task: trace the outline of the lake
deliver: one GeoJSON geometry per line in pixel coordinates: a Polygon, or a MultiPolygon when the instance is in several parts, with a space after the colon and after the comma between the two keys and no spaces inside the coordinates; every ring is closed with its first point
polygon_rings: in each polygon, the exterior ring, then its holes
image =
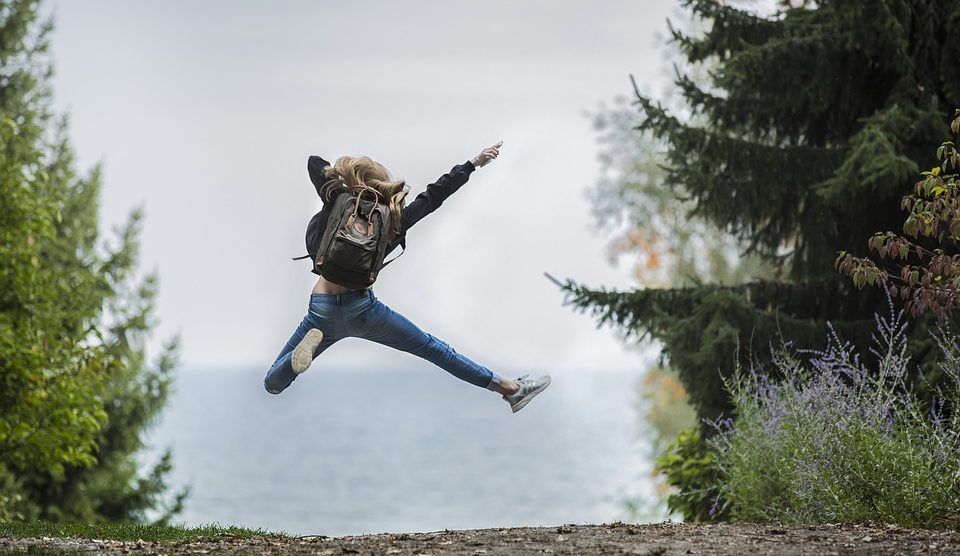
{"type": "Polygon", "coordinates": [[[457,380],[426,363],[413,369],[342,370],[310,369],[280,396],[267,395],[262,386],[263,368],[179,369],[171,402],[149,436],[149,458],[168,445],[174,449],[173,485],[193,488],[184,513],[176,519],[191,525],[219,523],[305,534],[339,535],[491,527],[597,523],[629,518],[624,499],[652,500],[654,490],[647,447],[637,413],[635,387],[640,373],[591,371],[554,373],[552,385],[516,415],[498,395],[457,380]]]}

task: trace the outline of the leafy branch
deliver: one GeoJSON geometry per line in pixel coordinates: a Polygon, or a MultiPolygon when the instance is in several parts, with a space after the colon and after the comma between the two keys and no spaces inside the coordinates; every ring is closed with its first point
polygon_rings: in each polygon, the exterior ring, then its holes
{"type": "MultiPolygon", "coordinates": [[[[858,257],[841,250],[835,261],[835,267],[842,273],[849,275],[857,287],[882,285],[905,302],[905,308],[914,316],[928,311],[940,319],[946,318],[960,303],[960,189],[960,155],[953,141],[946,141],[936,150],[938,165],[922,173],[922,178],[915,184],[913,193],[902,198],[901,207],[909,213],[903,225],[903,235],[889,231],[876,233],[868,241],[868,248],[878,254],[880,259],[888,259],[888,265],[882,266],[868,257],[858,257]],[[897,259],[905,262],[912,259],[916,264],[898,264],[897,259]]],[[[950,126],[954,135],[960,131],[960,108],[950,126]]]]}

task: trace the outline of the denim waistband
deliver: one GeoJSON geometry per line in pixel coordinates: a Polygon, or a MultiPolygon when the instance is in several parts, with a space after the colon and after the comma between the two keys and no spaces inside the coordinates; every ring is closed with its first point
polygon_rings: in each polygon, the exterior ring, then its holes
{"type": "Polygon", "coordinates": [[[317,300],[343,302],[353,301],[366,298],[375,298],[372,288],[367,288],[358,291],[340,294],[311,293],[310,298],[313,300],[317,300]]]}

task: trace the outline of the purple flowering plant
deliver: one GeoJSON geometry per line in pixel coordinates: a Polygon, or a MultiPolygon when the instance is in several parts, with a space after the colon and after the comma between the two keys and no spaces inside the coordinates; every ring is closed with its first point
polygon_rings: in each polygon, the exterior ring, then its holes
{"type": "Polygon", "coordinates": [[[736,419],[713,422],[718,432],[709,440],[719,472],[719,501],[732,520],[803,523],[879,521],[914,527],[960,528],[960,417],[957,404],[960,390],[960,339],[943,325],[933,334],[943,355],[938,364],[948,384],[933,400],[918,400],[909,378],[910,358],[907,347],[904,311],[896,311],[888,292],[889,315],[875,315],[876,328],[868,357],[864,358],[830,326],[824,350],[800,350],[787,343],[772,349],[773,363],[782,379],[775,379],[753,368],[740,370],[725,383],[733,402],[736,419]]]}

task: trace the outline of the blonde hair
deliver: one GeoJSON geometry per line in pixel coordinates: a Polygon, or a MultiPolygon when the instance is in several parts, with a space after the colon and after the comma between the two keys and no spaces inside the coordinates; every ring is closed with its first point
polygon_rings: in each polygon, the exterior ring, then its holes
{"type": "Polygon", "coordinates": [[[339,188],[360,190],[366,187],[375,189],[383,198],[388,200],[388,204],[391,215],[390,237],[391,241],[399,234],[401,223],[401,211],[405,204],[405,198],[407,193],[404,180],[392,180],[386,168],[382,165],[365,156],[340,156],[334,163],[325,170],[325,176],[328,180],[325,186],[327,188],[325,201],[329,201],[333,194],[335,188],[339,188]]]}

